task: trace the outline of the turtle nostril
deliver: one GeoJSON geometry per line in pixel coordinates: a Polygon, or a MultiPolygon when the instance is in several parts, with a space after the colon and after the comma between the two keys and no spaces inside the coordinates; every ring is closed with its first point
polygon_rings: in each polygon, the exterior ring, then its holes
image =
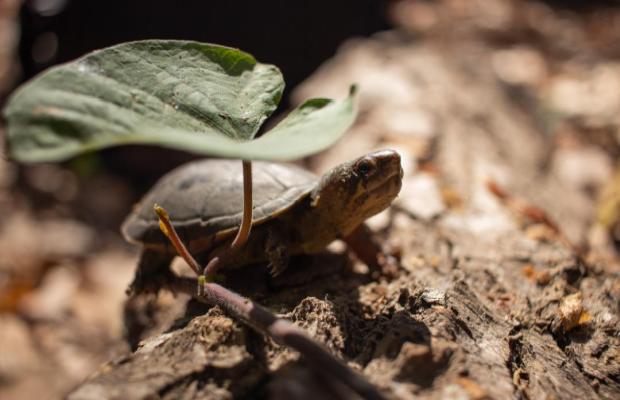
{"type": "Polygon", "coordinates": [[[178,187],[179,190],[186,190],[192,187],[194,182],[191,180],[185,180],[181,182],[180,183],[178,187]]]}

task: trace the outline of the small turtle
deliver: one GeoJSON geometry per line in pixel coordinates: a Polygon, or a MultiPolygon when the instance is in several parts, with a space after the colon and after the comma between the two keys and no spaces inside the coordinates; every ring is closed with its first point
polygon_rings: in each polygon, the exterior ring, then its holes
{"type": "MultiPolygon", "coordinates": [[[[222,268],[240,266],[269,260],[272,273],[277,275],[286,267],[289,255],[318,253],[335,239],[349,237],[367,218],[387,208],[400,191],[403,172],[401,167],[399,154],[392,150],[380,150],[342,164],[332,169],[321,178],[295,165],[255,161],[253,165],[253,219],[252,230],[248,241],[241,250],[225,258],[222,268]]],[[[191,253],[201,262],[225,251],[230,245],[239,227],[242,214],[243,190],[241,162],[234,160],[208,159],[190,163],[173,170],[158,181],[123,223],[122,233],[129,242],[143,244],[143,251],[132,288],[134,292],[143,291],[154,273],[167,271],[176,252],[160,229],[153,207],[156,202],[167,210],[173,225],[191,253]]]]}

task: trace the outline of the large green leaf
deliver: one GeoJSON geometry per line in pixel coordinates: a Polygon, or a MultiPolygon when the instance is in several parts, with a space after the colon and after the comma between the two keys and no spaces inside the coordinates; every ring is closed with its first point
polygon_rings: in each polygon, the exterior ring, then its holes
{"type": "Polygon", "coordinates": [[[264,121],[277,107],[284,85],[281,74],[275,66],[257,63],[251,55],[235,49],[196,42],[151,40],[123,44],[94,52],[73,62],[50,69],[19,89],[10,100],[4,113],[8,123],[8,136],[11,155],[19,161],[53,161],[67,158],[83,152],[121,144],[153,144],[223,157],[288,160],[314,153],[330,145],[349,127],[355,116],[352,91],[346,100],[338,102],[325,99],[309,99],[273,129],[256,140],[252,140],[264,121]]]}

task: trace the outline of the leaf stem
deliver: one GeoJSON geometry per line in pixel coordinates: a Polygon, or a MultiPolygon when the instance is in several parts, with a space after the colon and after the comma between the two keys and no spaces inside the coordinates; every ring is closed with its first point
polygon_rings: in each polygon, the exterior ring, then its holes
{"type": "Polygon", "coordinates": [[[250,160],[242,160],[243,176],[243,209],[242,218],[239,229],[236,236],[228,249],[224,252],[211,258],[205,267],[203,274],[207,280],[212,280],[216,273],[223,259],[230,253],[240,250],[247,241],[251,230],[252,222],[253,205],[252,196],[252,165],[250,160]]]}
{"type": "Polygon", "coordinates": [[[231,245],[230,250],[234,251],[242,247],[246,243],[250,233],[252,222],[252,178],[252,165],[250,160],[242,160],[243,176],[243,213],[240,227],[234,240],[231,245]]]}

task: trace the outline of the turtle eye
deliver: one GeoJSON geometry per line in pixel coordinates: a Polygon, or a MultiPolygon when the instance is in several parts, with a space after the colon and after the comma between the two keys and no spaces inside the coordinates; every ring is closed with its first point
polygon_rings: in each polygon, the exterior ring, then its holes
{"type": "Polygon", "coordinates": [[[355,165],[355,169],[359,174],[364,176],[368,176],[373,174],[375,169],[376,169],[376,164],[374,160],[369,158],[363,158],[355,165]]]}

